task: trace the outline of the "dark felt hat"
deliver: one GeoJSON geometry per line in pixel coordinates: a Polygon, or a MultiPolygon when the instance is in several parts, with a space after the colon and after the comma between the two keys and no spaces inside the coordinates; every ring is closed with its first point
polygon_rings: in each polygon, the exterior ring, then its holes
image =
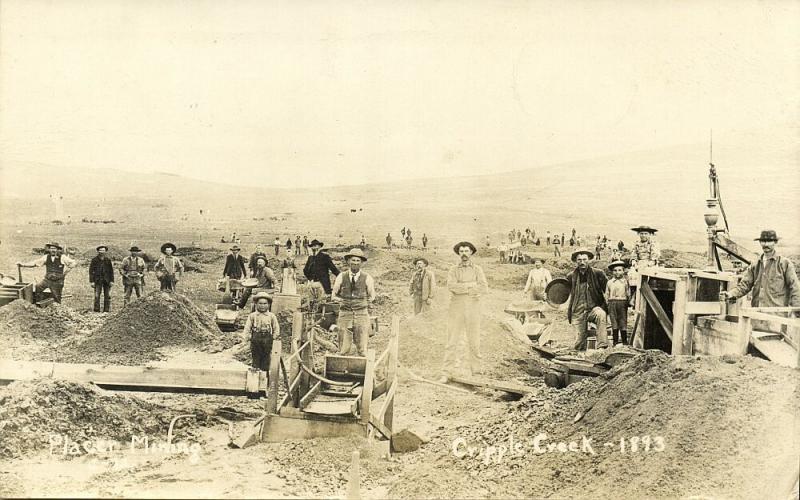
{"type": "Polygon", "coordinates": [[[105,250],[106,251],[108,251],[108,246],[104,245],[100,245],[96,247],[96,251],[98,251],[99,252],[101,248],[105,250]]]}
{"type": "Polygon", "coordinates": [[[133,245],[135,246],[130,247],[129,252],[141,252],[141,249],[137,246],[133,245]]]}
{"type": "Polygon", "coordinates": [[[320,241],[316,239],[313,239],[309,244],[310,247],[319,246],[317,247],[322,247],[324,246],[323,242],[320,241]]]}
{"type": "Polygon", "coordinates": [[[359,248],[354,248],[344,256],[344,260],[348,260],[352,257],[356,257],[360,258],[362,262],[367,261],[367,258],[363,251],[359,248]]]}
{"type": "Polygon", "coordinates": [[[236,250],[237,251],[241,250],[241,249],[238,245],[234,245],[229,249],[232,251],[236,250]]]}
{"type": "Polygon", "coordinates": [[[471,251],[472,255],[473,254],[477,253],[477,249],[471,242],[465,241],[463,241],[458,243],[453,247],[454,253],[459,254],[459,249],[464,246],[469,247],[471,251]]]}
{"type": "Polygon", "coordinates": [[[427,259],[423,257],[418,257],[414,260],[413,264],[415,265],[420,261],[424,262],[426,266],[430,264],[429,263],[427,259]]]}
{"type": "Polygon", "coordinates": [[[641,225],[630,229],[638,233],[643,232],[647,232],[653,234],[655,234],[658,230],[654,228],[645,225],[641,225]]]}
{"type": "Polygon", "coordinates": [[[624,268],[625,267],[625,263],[623,261],[619,260],[615,260],[608,265],[608,269],[611,270],[613,270],[613,268],[620,266],[624,268]]]}
{"type": "Polygon", "coordinates": [[[59,250],[63,250],[63,247],[57,242],[52,242],[52,241],[45,244],[45,248],[48,248],[53,247],[59,250]]]}
{"type": "Polygon", "coordinates": [[[174,254],[176,252],[177,248],[174,244],[170,243],[166,243],[161,246],[161,252],[164,253],[165,253],[166,248],[172,248],[174,254]]]}
{"type": "Polygon", "coordinates": [[[577,259],[578,255],[583,254],[584,254],[588,255],[589,259],[594,259],[594,253],[589,250],[585,248],[582,248],[575,251],[571,254],[571,259],[574,263],[577,259]]]}
{"type": "Polygon", "coordinates": [[[762,230],[760,236],[754,240],[757,241],[773,241],[777,242],[779,239],[775,230],[762,230]]]}

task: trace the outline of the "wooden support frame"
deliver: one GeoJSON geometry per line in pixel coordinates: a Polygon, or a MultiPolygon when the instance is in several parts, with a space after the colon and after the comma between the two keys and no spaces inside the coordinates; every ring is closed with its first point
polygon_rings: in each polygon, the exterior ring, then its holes
{"type": "Polygon", "coordinates": [[[649,307],[655,314],[660,324],[666,333],[670,340],[674,342],[673,337],[673,325],[663,308],[657,299],[647,280],[642,280],[640,289],[642,294],[642,296],[649,307]]]}

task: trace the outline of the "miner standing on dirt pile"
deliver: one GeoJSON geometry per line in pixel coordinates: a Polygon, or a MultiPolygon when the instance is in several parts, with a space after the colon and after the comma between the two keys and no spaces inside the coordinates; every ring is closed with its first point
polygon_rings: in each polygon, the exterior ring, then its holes
{"type": "Polygon", "coordinates": [[[32,261],[25,263],[17,262],[17,266],[28,268],[45,266],[45,275],[43,279],[36,284],[36,294],[40,297],[41,292],[48,287],[52,293],[55,302],[60,303],[61,301],[65,277],[70,271],[76,267],[76,262],[71,258],[60,253],[64,248],[56,242],[46,243],[45,248],[48,253],[32,261]]]}
{"type": "Polygon", "coordinates": [[[244,258],[240,253],[241,248],[237,245],[233,245],[230,249],[230,253],[227,255],[222,277],[238,280],[243,277],[246,278],[247,274],[244,258]]]}
{"type": "Polygon", "coordinates": [[[182,276],[184,269],[183,264],[179,258],[173,255],[177,249],[175,245],[171,243],[166,243],[161,246],[162,257],[158,261],[155,266],[156,275],[161,284],[160,291],[175,291],[177,283],[182,276]]]}
{"type": "Polygon", "coordinates": [[[114,271],[111,261],[107,256],[108,247],[105,245],[96,246],[97,255],[91,261],[89,267],[89,280],[94,291],[94,295],[93,312],[100,312],[100,299],[101,291],[103,294],[103,312],[109,312],[111,301],[110,292],[114,282],[114,271]]]}
{"type": "Polygon", "coordinates": [[[273,340],[280,337],[280,326],[276,315],[270,312],[273,298],[267,293],[262,291],[253,296],[257,309],[248,315],[244,329],[244,336],[250,336],[252,363],[252,367],[269,373],[273,340]]]}
{"type": "MultiPolygon", "coordinates": [[[[757,262],[751,264],[744,272],[737,286],[729,292],[720,292],[720,298],[732,302],[752,291],[752,299],[751,303],[753,307],[800,307],[800,283],[793,263],[787,258],[781,256],[776,252],[775,246],[779,240],[775,230],[765,230],[754,240],[759,242],[763,252],[757,262]]],[[[760,322],[759,327],[767,326],[766,322],[760,322]]]]}
{"type": "Polygon", "coordinates": [[[624,273],[624,262],[617,260],[609,264],[608,268],[612,273],[612,277],[607,283],[605,290],[605,297],[608,307],[608,317],[611,324],[613,345],[616,345],[620,341],[626,345],[628,344],[627,333],[627,309],[630,298],[630,291],[627,280],[624,273]]]}
{"type": "Polygon", "coordinates": [[[566,276],[571,284],[571,290],[567,316],[569,322],[575,326],[576,332],[576,341],[573,348],[579,351],[585,351],[587,346],[588,324],[591,320],[596,326],[597,348],[608,348],[608,342],[606,328],[606,301],[604,295],[607,283],[607,279],[603,271],[594,269],[589,266],[589,261],[594,258],[594,254],[586,249],[580,249],[572,253],[571,260],[577,264],[577,268],[566,276]]]}
{"type": "MultiPolygon", "coordinates": [[[[255,266],[252,272],[252,278],[258,279],[258,283],[255,288],[266,289],[273,289],[276,287],[277,279],[272,269],[267,266],[268,261],[266,256],[260,256],[256,259],[255,266]]],[[[244,308],[253,291],[253,287],[245,287],[243,291],[242,296],[239,303],[239,307],[244,308]]]]}
{"type": "Polygon", "coordinates": [[[660,250],[657,244],[653,239],[657,230],[645,225],[632,228],[639,236],[640,241],[636,243],[632,251],[633,255],[639,262],[642,267],[653,266],[657,266],[660,259],[660,250]]]}
{"type": "Polygon", "coordinates": [[[303,272],[307,279],[311,281],[320,283],[325,291],[326,294],[330,296],[332,291],[329,272],[336,276],[340,274],[339,268],[337,268],[328,254],[321,251],[323,243],[315,239],[310,244],[312,252],[305,265],[303,272]]]}
{"type": "Polygon", "coordinates": [[[524,288],[523,293],[528,300],[539,301],[545,300],[545,289],[548,283],[552,280],[552,276],[549,270],[543,267],[543,259],[537,256],[534,260],[534,268],[530,271],[524,288]]]}
{"type": "Polygon", "coordinates": [[[339,354],[348,355],[354,343],[359,356],[366,356],[367,343],[371,329],[369,306],[375,299],[375,285],[373,277],[360,269],[362,264],[368,260],[361,248],[353,248],[344,258],[349,265],[349,269],[337,275],[333,287],[333,300],[340,303],[337,325],[339,336],[339,354]]]}
{"type": "Polygon", "coordinates": [[[482,268],[472,263],[471,258],[477,251],[476,247],[470,242],[464,241],[456,244],[453,249],[460,259],[460,263],[451,267],[448,274],[447,285],[451,295],[448,316],[448,324],[447,328],[448,338],[444,354],[443,369],[444,374],[440,381],[445,384],[454,373],[460,369],[463,360],[457,359],[457,351],[464,335],[466,339],[468,360],[467,364],[471,375],[480,375],[481,369],[480,340],[480,297],[488,293],[488,284],[482,268]]]}
{"type": "Polygon", "coordinates": [[[429,262],[423,257],[419,257],[414,262],[415,268],[410,284],[410,294],[414,300],[414,314],[418,314],[428,311],[432,300],[436,284],[433,271],[428,269],[429,262]]]}
{"type": "Polygon", "coordinates": [[[146,263],[143,258],[138,254],[142,251],[136,246],[132,246],[129,250],[131,255],[124,258],[121,264],[120,272],[123,279],[124,297],[124,305],[128,305],[132,292],[135,290],[137,298],[140,298],[143,292],[143,288],[145,284],[144,279],[144,275],[146,268],[146,263]]]}

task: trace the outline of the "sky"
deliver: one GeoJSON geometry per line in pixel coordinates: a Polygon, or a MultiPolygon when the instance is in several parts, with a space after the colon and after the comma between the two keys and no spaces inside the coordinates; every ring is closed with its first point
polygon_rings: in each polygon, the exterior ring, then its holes
{"type": "Polygon", "coordinates": [[[739,131],[779,129],[797,124],[800,116],[800,2],[727,0],[687,2],[659,1],[329,1],[1,0],[0,9],[0,162],[29,161],[74,168],[105,168],[167,172],[219,182],[280,187],[312,187],[501,172],[678,144],[707,142],[710,128],[720,140],[739,131]]]}

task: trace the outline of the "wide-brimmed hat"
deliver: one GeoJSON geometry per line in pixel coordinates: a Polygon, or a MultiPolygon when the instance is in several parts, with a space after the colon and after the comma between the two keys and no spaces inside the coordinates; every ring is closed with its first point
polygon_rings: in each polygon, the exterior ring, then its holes
{"type": "Polygon", "coordinates": [[[309,244],[310,247],[319,246],[319,247],[323,247],[324,246],[323,242],[320,241],[316,239],[313,239],[309,244]]]}
{"type": "Polygon", "coordinates": [[[357,248],[354,248],[347,254],[344,257],[345,260],[348,260],[352,257],[358,257],[360,258],[362,262],[367,261],[367,257],[361,249],[356,247],[357,248]]]}
{"type": "Polygon", "coordinates": [[[775,230],[762,230],[760,236],[753,241],[773,241],[777,242],[779,239],[775,230]]]}
{"type": "Polygon", "coordinates": [[[657,232],[658,230],[654,228],[645,225],[641,225],[633,228],[630,229],[638,233],[643,232],[645,232],[653,234],[657,232]]]}
{"type": "Polygon", "coordinates": [[[170,243],[166,243],[161,246],[161,252],[164,253],[166,248],[172,248],[174,254],[177,250],[177,248],[174,244],[170,243]]]}
{"type": "Polygon", "coordinates": [[[595,258],[594,257],[594,253],[589,250],[585,248],[582,248],[575,251],[571,254],[571,259],[574,263],[577,259],[577,256],[581,254],[586,254],[588,255],[590,260],[595,258]]]}
{"type": "Polygon", "coordinates": [[[257,293],[253,296],[253,302],[256,303],[261,299],[264,298],[268,300],[270,304],[273,302],[273,296],[266,292],[262,291],[257,293]]]}
{"type": "Polygon", "coordinates": [[[429,263],[427,259],[423,257],[417,257],[413,262],[414,266],[415,265],[420,261],[424,262],[426,266],[430,264],[429,263]]]}
{"type": "Polygon", "coordinates": [[[104,245],[100,245],[96,247],[96,251],[98,251],[99,252],[101,248],[105,250],[106,251],[108,251],[108,246],[104,245]]]}
{"type": "Polygon", "coordinates": [[[619,266],[625,267],[625,263],[623,261],[619,260],[615,260],[608,265],[608,269],[610,270],[614,270],[612,269],[619,266]]]}
{"type": "Polygon", "coordinates": [[[453,247],[454,253],[459,254],[459,250],[462,246],[466,246],[470,248],[472,254],[478,253],[477,252],[477,248],[471,242],[465,241],[463,241],[458,243],[453,247]]]}
{"type": "Polygon", "coordinates": [[[234,246],[230,247],[230,251],[239,251],[242,249],[237,245],[232,245],[234,246]]]}
{"type": "Polygon", "coordinates": [[[63,248],[59,243],[55,242],[49,242],[45,244],[45,248],[47,249],[48,248],[53,247],[59,250],[63,250],[63,248]]]}
{"type": "Polygon", "coordinates": [[[141,249],[137,246],[133,245],[135,246],[130,247],[129,252],[141,252],[141,249]]]}

